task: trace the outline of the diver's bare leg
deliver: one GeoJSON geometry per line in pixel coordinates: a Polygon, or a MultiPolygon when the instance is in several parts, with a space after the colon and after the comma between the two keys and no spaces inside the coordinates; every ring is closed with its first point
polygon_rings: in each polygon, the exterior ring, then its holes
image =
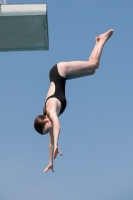
{"type": "Polygon", "coordinates": [[[61,76],[65,77],[71,75],[78,74],[82,73],[87,72],[90,70],[94,70],[98,68],[99,66],[100,59],[104,45],[109,38],[110,38],[114,31],[114,30],[111,29],[105,33],[100,35],[97,37],[96,38],[96,43],[94,48],[88,60],[89,61],[80,61],[62,62],[58,63],[58,69],[61,76]]]}
{"type": "Polygon", "coordinates": [[[100,61],[100,59],[104,45],[106,42],[112,35],[114,31],[115,30],[110,29],[112,30],[110,30],[105,33],[100,35],[95,38],[96,42],[95,46],[88,60],[89,61],[93,60],[94,59],[98,59],[96,60],[100,61]]]}
{"type": "Polygon", "coordinates": [[[71,74],[67,75],[66,79],[69,80],[77,78],[85,77],[86,76],[93,75],[95,73],[95,69],[93,70],[89,70],[81,73],[75,74],[71,74]]]}

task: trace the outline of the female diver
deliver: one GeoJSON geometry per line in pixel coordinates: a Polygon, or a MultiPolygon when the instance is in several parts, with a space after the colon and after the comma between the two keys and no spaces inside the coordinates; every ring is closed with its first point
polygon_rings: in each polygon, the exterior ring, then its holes
{"type": "Polygon", "coordinates": [[[45,106],[43,110],[43,115],[41,115],[37,116],[34,122],[34,127],[37,132],[43,135],[47,134],[49,131],[50,141],[49,146],[49,150],[50,158],[48,166],[44,169],[45,174],[50,168],[54,173],[53,164],[53,159],[55,159],[58,153],[62,155],[58,147],[58,142],[60,131],[60,124],[58,118],[64,111],[66,107],[65,88],[65,84],[66,80],[71,79],[78,78],[94,74],[96,69],[99,67],[100,59],[101,55],[104,45],[106,42],[112,35],[114,31],[115,30],[111,29],[110,30],[103,34],[102,34],[95,38],[96,42],[96,43],[92,52],[88,60],[89,61],[78,61],[64,62],[60,62],[51,68],[49,75],[50,77],[50,87],[47,94],[46,99],[45,106]]]}

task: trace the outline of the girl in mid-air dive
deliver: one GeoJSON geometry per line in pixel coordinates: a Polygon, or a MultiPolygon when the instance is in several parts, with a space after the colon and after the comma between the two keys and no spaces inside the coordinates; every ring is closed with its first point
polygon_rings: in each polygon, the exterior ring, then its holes
{"type": "Polygon", "coordinates": [[[54,173],[53,164],[53,159],[55,159],[58,153],[62,155],[58,147],[58,142],[60,131],[60,125],[58,117],[63,113],[66,107],[67,101],[66,103],[65,90],[65,86],[66,80],[83,77],[86,76],[94,74],[96,69],[99,67],[100,59],[101,55],[104,45],[106,42],[112,35],[114,31],[115,30],[111,29],[105,33],[100,35],[95,38],[96,42],[96,43],[92,52],[88,60],[86,61],[76,61],[64,62],[60,62],[51,68],[49,75],[50,79],[50,86],[47,94],[46,99],[45,105],[43,111],[43,115],[41,115],[37,116],[34,122],[34,127],[37,132],[45,136],[48,132],[50,137],[49,150],[50,158],[48,166],[45,168],[44,172],[47,172],[50,168],[54,173]]]}

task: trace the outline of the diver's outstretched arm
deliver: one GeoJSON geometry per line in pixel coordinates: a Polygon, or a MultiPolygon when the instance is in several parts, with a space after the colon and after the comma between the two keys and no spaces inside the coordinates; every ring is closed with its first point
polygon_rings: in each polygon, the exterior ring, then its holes
{"type": "Polygon", "coordinates": [[[53,131],[49,131],[50,140],[49,145],[49,155],[50,157],[49,164],[45,169],[43,172],[46,173],[49,169],[53,170],[51,171],[54,172],[53,165],[53,158],[54,146],[54,142],[53,131]]]}
{"type": "Polygon", "coordinates": [[[61,155],[62,155],[62,154],[58,148],[57,146],[56,152],[56,156],[54,154],[54,140],[53,131],[51,131],[53,130],[49,131],[50,138],[49,147],[49,154],[50,158],[48,166],[45,168],[43,172],[46,173],[50,168],[54,174],[53,162],[53,158],[55,158],[56,157],[58,153],[61,155]]]}
{"type": "Polygon", "coordinates": [[[58,147],[58,143],[60,132],[60,128],[61,130],[59,120],[57,114],[54,110],[50,110],[52,111],[48,113],[49,115],[49,117],[52,122],[53,126],[53,131],[52,129],[53,133],[54,143],[54,147],[53,158],[55,159],[57,155],[58,154],[62,155],[62,154],[59,149],[58,147]]]}

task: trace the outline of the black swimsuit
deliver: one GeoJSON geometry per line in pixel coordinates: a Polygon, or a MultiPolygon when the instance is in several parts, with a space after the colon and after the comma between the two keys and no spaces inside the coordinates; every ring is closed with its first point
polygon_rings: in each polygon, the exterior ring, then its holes
{"type": "Polygon", "coordinates": [[[54,97],[58,99],[61,103],[61,108],[60,113],[61,115],[64,111],[66,107],[67,101],[66,102],[65,92],[65,88],[66,78],[63,77],[59,75],[57,65],[58,64],[54,65],[51,69],[49,73],[50,82],[54,82],[55,86],[55,93],[47,98],[45,103],[45,107],[46,109],[46,104],[47,100],[54,97]]]}

